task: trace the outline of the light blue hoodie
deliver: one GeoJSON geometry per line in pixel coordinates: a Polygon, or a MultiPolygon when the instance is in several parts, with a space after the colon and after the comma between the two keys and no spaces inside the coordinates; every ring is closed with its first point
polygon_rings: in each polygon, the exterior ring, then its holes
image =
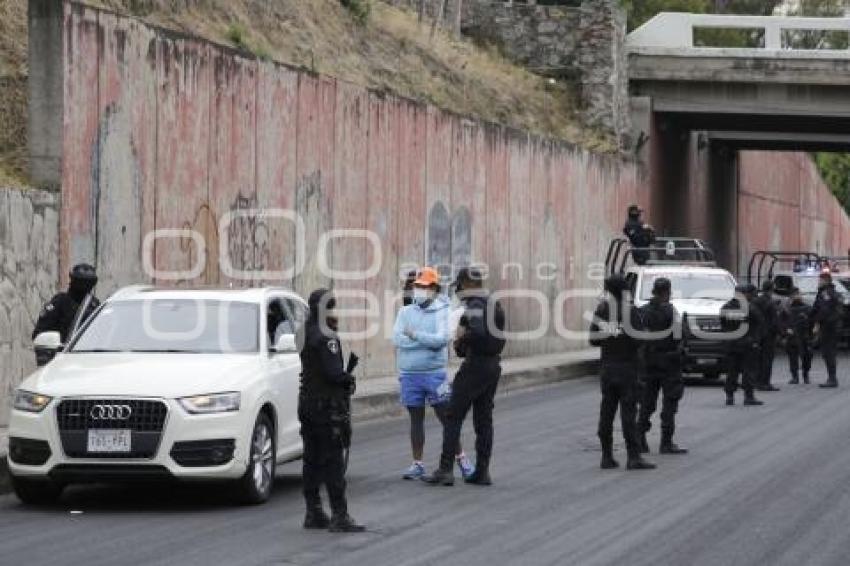
{"type": "Polygon", "coordinates": [[[400,373],[431,373],[437,370],[445,370],[448,362],[448,352],[447,347],[452,335],[449,325],[451,309],[449,303],[441,296],[437,296],[427,307],[423,308],[415,304],[405,306],[399,311],[394,327],[393,340],[397,350],[397,363],[400,373]],[[410,328],[414,334],[414,339],[404,334],[405,328],[410,328]]]}

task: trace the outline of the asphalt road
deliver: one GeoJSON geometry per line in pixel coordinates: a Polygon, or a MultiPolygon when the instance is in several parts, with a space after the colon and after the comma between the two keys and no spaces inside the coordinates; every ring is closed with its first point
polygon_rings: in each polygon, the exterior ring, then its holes
{"type": "MultiPolygon", "coordinates": [[[[595,379],[586,379],[498,398],[496,412],[497,436],[493,488],[462,486],[437,488],[398,479],[408,462],[404,421],[375,422],[357,429],[350,474],[350,497],[353,514],[371,527],[365,535],[337,535],[300,529],[303,511],[297,465],[282,469],[272,502],[262,507],[232,507],[215,489],[91,487],[71,489],[56,508],[26,508],[11,496],[0,497],[0,564],[35,565],[101,564],[180,565],[352,564],[365,566],[431,564],[486,565],[523,564],[582,565],[845,565],[850,563],[850,379],[844,378],[845,388],[823,391],[814,386],[784,386],[780,392],[762,394],[766,407],[724,407],[724,394],[716,387],[689,387],[681,406],[678,441],[692,450],[688,456],[657,456],[657,427],[651,435],[652,458],[660,468],[649,472],[599,471],[595,429],[599,394],[595,379]]],[[[430,462],[436,459],[438,430],[432,421],[426,449],[430,462]]],[[[777,361],[777,383],[786,382],[785,360],[777,361]]],[[[822,380],[822,362],[816,361],[816,381],[822,380]]]]}

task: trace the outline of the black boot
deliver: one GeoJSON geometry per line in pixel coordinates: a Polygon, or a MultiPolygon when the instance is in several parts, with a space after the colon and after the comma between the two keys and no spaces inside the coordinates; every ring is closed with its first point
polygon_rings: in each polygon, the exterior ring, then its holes
{"type": "Polygon", "coordinates": [[[764,404],[763,402],[756,399],[753,393],[754,392],[750,392],[745,394],[744,405],[749,406],[759,406],[764,404]]]}
{"type": "Polygon", "coordinates": [[[789,380],[789,384],[794,385],[798,384],[800,383],[798,373],[794,372],[790,381],[789,380]]]}
{"type": "Polygon", "coordinates": [[[453,457],[447,457],[441,456],[440,463],[437,470],[432,474],[422,478],[425,483],[432,485],[452,486],[454,485],[453,464],[453,457]]]}
{"type": "Polygon", "coordinates": [[[309,507],[308,506],[303,525],[303,529],[328,529],[330,525],[331,520],[325,512],[320,504],[314,507],[309,507]]]}
{"type": "Polygon", "coordinates": [[[366,530],[365,526],[357,523],[351,516],[346,513],[344,514],[334,514],[333,518],[330,520],[329,531],[335,533],[360,533],[366,530]]]}
{"type": "Polygon", "coordinates": [[[810,384],[809,372],[804,372],[803,377],[803,383],[806,384],[810,384]]]}
{"type": "Polygon", "coordinates": [[[432,485],[453,486],[454,484],[454,478],[453,471],[450,467],[449,469],[437,469],[433,474],[424,476],[423,481],[428,484],[432,485]]]}
{"type": "Polygon", "coordinates": [[[662,436],[659,448],[659,453],[664,454],[684,454],[688,453],[688,450],[680,447],[672,441],[672,433],[663,433],[662,436]]]}
{"type": "Polygon", "coordinates": [[[600,466],[601,469],[613,469],[619,467],[619,463],[615,459],[613,455],[613,441],[606,440],[602,442],[602,454],[600,466]]]}
{"type": "Polygon", "coordinates": [[[650,451],[649,446],[647,442],[646,436],[646,432],[640,432],[637,436],[638,448],[640,454],[648,454],[650,451]]]}
{"type": "Polygon", "coordinates": [[[629,455],[627,462],[626,469],[629,470],[642,470],[655,469],[656,465],[643,459],[640,454],[636,454],[632,455],[629,455]]]}
{"type": "Polygon", "coordinates": [[[464,482],[471,485],[486,486],[492,485],[492,481],[489,472],[489,459],[480,457],[477,457],[476,462],[475,471],[469,477],[464,478],[464,482]]]}
{"type": "Polygon", "coordinates": [[[828,381],[825,383],[819,384],[820,389],[821,388],[837,388],[838,386],[837,381],[828,381]]]}
{"type": "Polygon", "coordinates": [[[734,393],[728,393],[727,391],[726,396],[726,405],[729,406],[733,406],[734,404],[734,393]]]}
{"type": "Polygon", "coordinates": [[[323,509],[321,497],[318,490],[309,489],[304,492],[307,507],[303,526],[306,529],[327,529],[330,523],[330,519],[323,509]]]}

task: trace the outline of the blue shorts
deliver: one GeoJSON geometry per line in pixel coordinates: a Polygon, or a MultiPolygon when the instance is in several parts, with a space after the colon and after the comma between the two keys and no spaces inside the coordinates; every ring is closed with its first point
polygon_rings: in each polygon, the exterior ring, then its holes
{"type": "Polygon", "coordinates": [[[447,379],[446,371],[438,371],[430,373],[402,373],[399,378],[401,387],[401,403],[406,407],[419,407],[440,405],[448,402],[451,394],[451,387],[447,379]]]}

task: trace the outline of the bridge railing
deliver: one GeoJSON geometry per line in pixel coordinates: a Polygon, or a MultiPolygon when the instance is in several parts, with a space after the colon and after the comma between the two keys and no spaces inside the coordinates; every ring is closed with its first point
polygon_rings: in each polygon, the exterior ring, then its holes
{"type": "Polygon", "coordinates": [[[629,48],[665,48],[694,49],[695,30],[703,28],[763,30],[764,36],[764,47],[754,48],[747,48],[747,51],[781,50],[786,51],[812,51],[786,47],[783,43],[784,32],[850,32],[850,18],[819,18],[764,16],[716,15],[664,12],[659,14],[629,34],[627,44],[629,48]]]}

